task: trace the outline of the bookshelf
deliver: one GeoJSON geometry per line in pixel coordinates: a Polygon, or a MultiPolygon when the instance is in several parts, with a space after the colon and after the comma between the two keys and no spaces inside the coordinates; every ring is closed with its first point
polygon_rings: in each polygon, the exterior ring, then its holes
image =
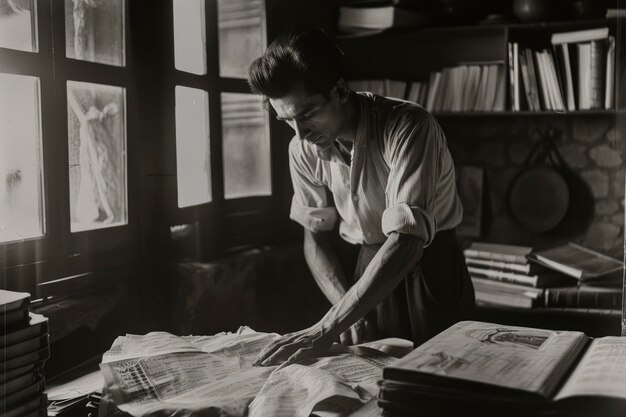
{"type": "MultiPolygon", "coordinates": [[[[506,67],[506,105],[504,111],[432,111],[445,131],[455,162],[460,165],[478,165],[485,169],[487,196],[485,203],[491,217],[479,238],[488,241],[547,247],[568,240],[577,240],[617,257],[623,249],[624,218],[623,205],[625,146],[622,133],[626,127],[626,68],[624,64],[625,18],[533,23],[516,23],[435,28],[412,31],[395,31],[359,37],[338,38],[337,43],[345,53],[349,80],[388,79],[411,82],[428,80],[431,72],[462,63],[499,63],[506,67]],[[514,42],[538,48],[551,48],[551,34],[598,28],[607,27],[616,41],[614,82],[615,102],[611,108],[560,111],[550,110],[531,111],[526,108],[516,111],[511,110],[508,44],[514,42]],[[506,192],[510,179],[521,168],[523,159],[536,139],[531,133],[536,129],[554,128],[560,132],[559,146],[576,173],[584,178],[594,191],[595,212],[593,220],[569,231],[534,235],[517,227],[507,213],[506,192]],[[595,155],[609,147],[619,154],[619,165],[603,163],[595,155]],[[613,237],[606,230],[620,230],[613,237]],[[617,207],[614,212],[608,213],[607,206],[617,207]]],[[[484,305],[477,309],[478,319],[516,323],[522,325],[536,325],[539,321],[548,327],[580,329],[596,335],[619,334],[622,312],[618,310],[560,309],[509,309],[484,305]]]]}
{"type": "MultiPolygon", "coordinates": [[[[416,31],[395,31],[359,37],[337,38],[338,45],[344,50],[348,64],[348,76],[349,80],[382,79],[403,80],[409,82],[428,81],[432,72],[463,64],[495,64],[504,66],[506,75],[505,86],[505,111],[464,111],[458,112],[433,110],[437,116],[449,117],[459,113],[466,115],[517,114],[521,116],[587,114],[597,116],[614,116],[617,109],[624,108],[624,94],[619,94],[626,78],[624,68],[619,63],[621,51],[619,47],[623,41],[623,27],[626,19],[622,18],[524,24],[518,23],[468,26],[433,28],[416,31]],[[551,110],[531,111],[523,104],[521,110],[512,111],[513,98],[510,89],[510,69],[508,45],[514,43],[533,49],[545,48],[552,49],[550,37],[555,33],[592,29],[608,26],[610,35],[616,39],[615,68],[615,103],[608,109],[557,111],[551,110]]],[[[520,94],[524,96],[524,87],[519,74],[520,94]]]]}

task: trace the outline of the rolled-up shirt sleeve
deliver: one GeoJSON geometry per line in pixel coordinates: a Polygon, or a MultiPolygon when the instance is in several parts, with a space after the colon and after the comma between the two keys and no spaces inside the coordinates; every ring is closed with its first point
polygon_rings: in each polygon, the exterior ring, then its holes
{"type": "MultiPolygon", "coordinates": [[[[390,169],[386,191],[386,207],[382,217],[382,232],[387,236],[393,232],[397,232],[417,236],[423,240],[426,247],[431,243],[437,231],[437,218],[435,214],[439,190],[438,183],[441,170],[442,150],[445,146],[445,138],[439,124],[431,117],[416,117],[410,112],[403,112],[385,135],[385,153],[390,169]]],[[[453,198],[456,198],[456,190],[452,188],[453,198]]],[[[451,159],[445,163],[452,163],[451,159]]]]}
{"type": "Polygon", "coordinates": [[[323,184],[321,174],[317,166],[318,158],[307,145],[295,137],[290,141],[289,152],[289,161],[290,171],[294,192],[290,212],[290,218],[309,230],[316,232],[333,230],[339,217],[333,202],[330,190],[323,184]]]}

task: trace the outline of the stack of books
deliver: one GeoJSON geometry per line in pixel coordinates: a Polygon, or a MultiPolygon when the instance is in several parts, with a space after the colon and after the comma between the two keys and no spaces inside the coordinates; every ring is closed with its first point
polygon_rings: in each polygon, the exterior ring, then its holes
{"type": "Polygon", "coordinates": [[[383,96],[401,99],[405,99],[406,97],[407,82],[398,80],[386,79],[368,79],[364,80],[352,80],[348,83],[350,88],[354,91],[372,92],[371,93],[383,96]]]}
{"type": "Polygon", "coordinates": [[[531,262],[559,272],[576,280],[576,286],[556,288],[545,288],[543,296],[543,306],[550,307],[605,309],[621,310],[622,306],[622,279],[624,267],[623,262],[598,252],[574,243],[570,242],[559,246],[531,253],[527,256],[531,262]]]}
{"type": "Polygon", "coordinates": [[[385,96],[403,99],[417,103],[434,112],[472,112],[477,111],[484,112],[505,111],[506,72],[502,62],[482,62],[484,63],[462,64],[444,68],[439,71],[432,71],[427,81],[413,81],[409,82],[389,79],[375,80],[351,80],[348,85],[355,91],[366,91],[385,96]]]}
{"type": "Polygon", "coordinates": [[[606,27],[551,34],[551,46],[541,49],[525,47],[516,42],[509,43],[508,47],[511,106],[512,111],[528,110],[533,111],[551,110],[566,111],[614,108],[615,94],[615,38],[610,33],[606,27]]]}
{"type": "Polygon", "coordinates": [[[432,17],[425,13],[391,4],[381,4],[364,1],[352,2],[348,5],[344,5],[339,8],[338,28],[341,35],[346,36],[371,34],[394,28],[419,27],[423,27],[432,23],[432,17]]]}
{"type": "MultiPolygon", "coordinates": [[[[439,71],[431,72],[428,84],[428,91],[424,105],[432,112],[463,112],[484,111],[488,112],[505,110],[506,71],[503,62],[484,62],[476,63],[461,64],[454,66],[446,67],[439,71]]],[[[409,96],[409,101],[415,98],[409,96]]]]}
{"type": "Polygon", "coordinates": [[[623,416],[626,404],[626,379],[622,378],[626,370],[626,337],[604,337],[591,340],[582,332],[558,331],[464,320],[452,326],[415,349],[407,355],[384,368],[378,399],[378,403],[385,416],[460,416],[465,415],[526,417],[531,416],[623,416]]]}
{"type": "Polygon", "coordinates": [[[576,279],[546,266],[529,260],[529,256],[533,251],[532,247],[492,243],[474,242],[464,252],[466,262],[475,290],[477,304],[497,305],[524,308],[543,306],[544,302],[544,289],[553,287],[576,286],[576,279]]]}
{"type": "Polygon", "coordinates": [[[30,294],[26,293],[0,290],[0,326],[2,330],[0,349],[0,409],[4,411],[4,417],[33,416],[46,416],[47,399],[44,392],[45,384],[43,373],[43,367],[46,360],[49,356],[48,320],[44,316],[30,312],[30,294]]]}

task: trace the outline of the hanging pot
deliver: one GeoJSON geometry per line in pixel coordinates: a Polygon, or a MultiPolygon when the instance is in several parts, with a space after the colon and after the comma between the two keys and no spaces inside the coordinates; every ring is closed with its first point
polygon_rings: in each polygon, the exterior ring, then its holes
{"type": "Polygon", "coordinates": [[[552,153],[553,151],[550,146],[546,144],[547,139],[542,139],[533,149],[525,161],[521,170],[512,180],[508,189],[507,198],[510,214],[524,229],[532,233],[541,233],[549,231],[556,227],[566,216],[570,203],[570,190],[568,184],[561,171],[560,162],[552,153]]]}

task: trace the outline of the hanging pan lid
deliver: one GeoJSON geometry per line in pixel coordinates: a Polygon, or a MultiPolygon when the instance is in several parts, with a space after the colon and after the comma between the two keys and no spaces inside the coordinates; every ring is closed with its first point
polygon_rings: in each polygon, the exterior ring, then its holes
{"type": "Polygon", "coordinates": [[[527,230],[534,233],[541,233],[552,229],[562,221],[568,209],[570,198],[570,194],[568,184],[560,172],[552,166],[546,165],[537,165],[528,167],[519,173],[511,182],[508,194],[508,202],[511,216],[527,230]]]}

